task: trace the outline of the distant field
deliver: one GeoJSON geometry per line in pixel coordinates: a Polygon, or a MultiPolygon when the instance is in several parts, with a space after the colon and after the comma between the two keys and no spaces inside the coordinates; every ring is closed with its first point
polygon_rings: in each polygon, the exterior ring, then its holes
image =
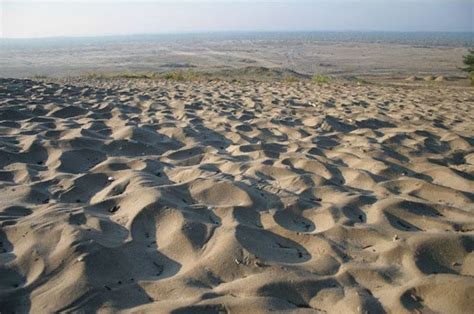
{"type": "Polygon", "coordinates": [[[463,76],[460,70],[462,58],[468,47],[474,46],[474,35],[470,33],[406,33],[320,32],[310,33],[230,33],[208,34],[155,35],[120,36],[88,38],[67,38],[24,40],[0,40],[0,77],[21,77],[44,76],[59,77],[85,75],[89,73],[134,72],[167,72],[179,69],[187,69],[213,71],[220,73],[249,67],[262,68],[279,68],[297,72],[302,75],[311,76],[317,73],[334,76],[373,76],[404,77],[412,75],[430,75],[463,76]]]}

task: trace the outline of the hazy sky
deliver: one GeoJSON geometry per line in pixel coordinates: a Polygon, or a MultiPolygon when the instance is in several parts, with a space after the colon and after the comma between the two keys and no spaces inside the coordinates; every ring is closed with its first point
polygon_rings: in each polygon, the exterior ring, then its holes
{"type": "Polygon", "coordinates": [[[63,1],[19,0],[0,0],[0,37],[33,37],[101,35],[120,34],[223,31],[242,31],[347,30],[378,31],[467,31],[474,32],[474,0],[305,0],[275,0],[271,1],[229,0],[196,0],[154,1],[132,0],[124,1],[102,0],[63,1]]]}

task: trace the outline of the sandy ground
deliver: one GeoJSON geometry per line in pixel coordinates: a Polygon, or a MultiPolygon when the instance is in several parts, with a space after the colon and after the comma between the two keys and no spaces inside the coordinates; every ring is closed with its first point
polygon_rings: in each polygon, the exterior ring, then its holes
{"type": "MultiPolygon", "coordinates": [[[[316,73],[337,76],[356,76],[397,77],[440,75],[452,77],[466,76],[461,70],[463,57],[474,44],[474,38],[471,36],[462,41],[451,42],[449,37],[440,43],[436,38],[427,39],[428,34],[410,42],[393,34],[381,39],[370,39],[359,38],[354,34],[346,34],[348,38],[339,38],[345,33],[327,35],[334,40],[324,40],[321,34],[310,36],[281,34],[255,35],[245,35],[235,38],[231,36],[213,38],[204,36],[167,38],[155,37],[127,37],[107,40],[103,38],[24,41],[0,42],[0,77],[24,78],[39,75],[54,77],[75,76],[90,72],[153,71],[159,72],[185,68],[204,71],[241,68],[249,66],[271,68],[286,68],[303,74],[312,75],[316,73]]],[[[373,36],[367,33],[368,38],[373,36]]]]}
{"type": "Polygon", "coordinates": [[[181,82],[142,80],[82,81],[57,84],[22,80],[0,80],[0,313],[122,311],[160,313],[264,313],[269,311],[303,313],[469,313],[474,307],[474,89],[439,86],[415,87],[394,87],[337,82],[324,86],[308,83],[277,83],[181,82]]]}

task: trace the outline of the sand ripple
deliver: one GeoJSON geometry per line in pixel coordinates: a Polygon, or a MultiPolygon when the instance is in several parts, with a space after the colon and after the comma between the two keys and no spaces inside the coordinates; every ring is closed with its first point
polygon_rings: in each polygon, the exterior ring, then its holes
{"type": "Polygon", "coordinates": [[[0,80],[0,313],[116,311],[250,313],[274,311],[399,313],[420,312],[466,313],[474,309],[474,95],[472,90],[459,88],[400,88],[336,83],[325,87],[302,83],[179,83],[155,81],[79,81],[45,83],[26,80],[0,80]]]}

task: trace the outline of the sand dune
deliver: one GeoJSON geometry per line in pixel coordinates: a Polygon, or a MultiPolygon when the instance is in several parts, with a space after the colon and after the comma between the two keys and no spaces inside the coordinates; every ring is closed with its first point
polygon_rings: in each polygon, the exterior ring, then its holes
{"type": "Polygon", "coordinates": [[[0,79],[0,313],[120,311],[163,313],[263,313],[272,311],[303,313],[413,313],[469,313],[474,307],[474,94],[472,89],[448,87],[388,87],[337,82],[324,86],[308,83],[279,83],[181,82],[146,80],[73,80],[53,83],[0,79]]]}

